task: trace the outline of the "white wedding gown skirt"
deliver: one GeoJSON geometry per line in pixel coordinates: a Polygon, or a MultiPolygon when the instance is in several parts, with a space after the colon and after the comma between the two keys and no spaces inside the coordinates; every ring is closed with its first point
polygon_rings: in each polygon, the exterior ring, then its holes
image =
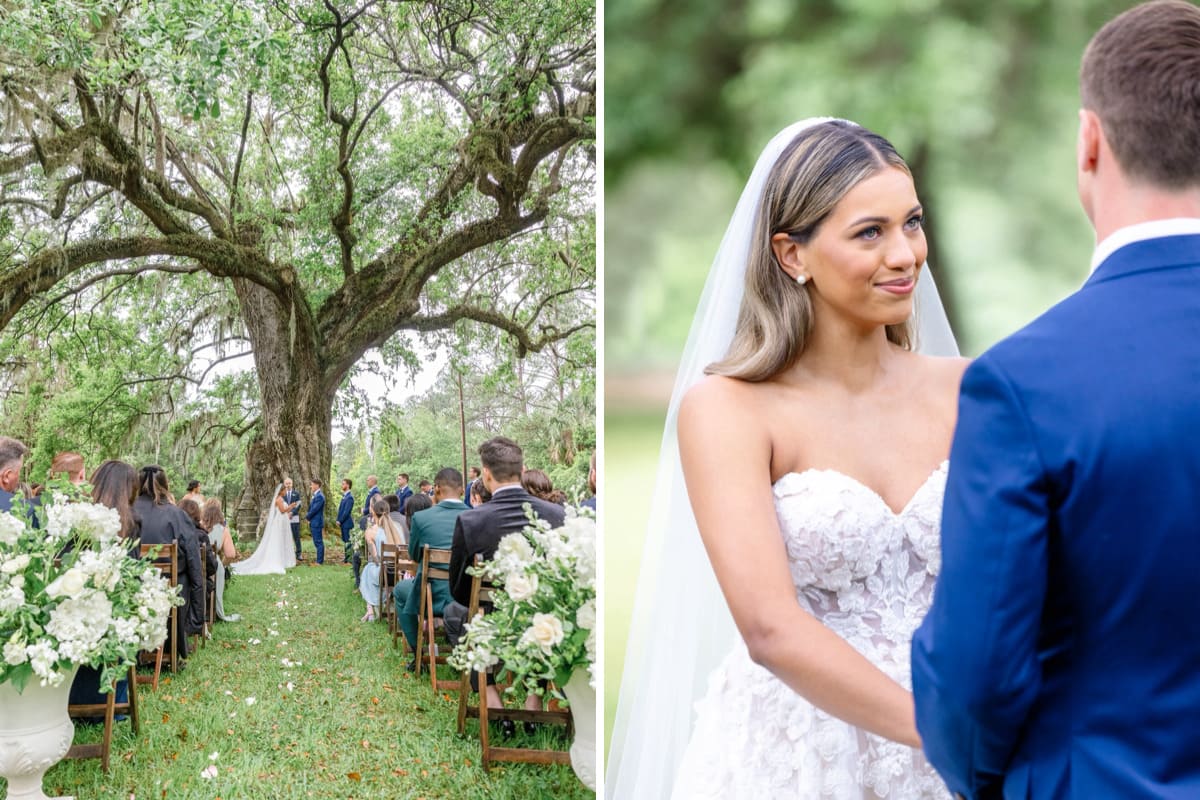
{"type": "Polygon", "coordinates": [[[247,559],[230,565],[230,570],[237,575],[285,574],[286,569],[296,565],[296,561],[289,520],[272,503],[261,541],[253,554],[247,559]]]}
{"type": "MultiPolygon", "coordinates": [[[[930,605],[935,578],[940,566],[939,529],[946,470],[945,463],[930,476],[898,515],[874,492],[849,476],[826,469],[787,474],[773,486],[777,512],[793,578],[801,605],[891,677],[911,691],[910,640],[930,605]]],[[[919,751],[864,731],[821,711],[752,660],[741,641],[711,676],[706,696],[697,703],[697,722],[676,779],[672,800],[907,800],[950,797],[947,788],[919,751]]]]}

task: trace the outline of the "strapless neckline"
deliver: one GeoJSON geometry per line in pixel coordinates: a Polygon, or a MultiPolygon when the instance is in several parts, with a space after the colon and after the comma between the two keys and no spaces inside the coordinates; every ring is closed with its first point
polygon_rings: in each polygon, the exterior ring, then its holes
{"type": "Polygon", "coordinates": [[[945,473],[948,468],[948,460],[943,460],[924,480],[901,509],[897,511],[876,491],[858,479],[848,474],[832,468],[810,468],[800,471],[790,471],[781,476],[772,486],[777,494],[780,486],[788,481],[801,480],[812,475],[822,475],[835,477],[858,489],[863,493],[871,497],[895,518],[903,517],[933,482],[936,477],[945,473]]]}

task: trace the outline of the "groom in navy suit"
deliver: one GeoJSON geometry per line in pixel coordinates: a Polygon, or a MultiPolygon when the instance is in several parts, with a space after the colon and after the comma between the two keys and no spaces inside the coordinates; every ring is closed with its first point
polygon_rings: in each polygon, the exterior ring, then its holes
{"type": "Polygon", "coordinates": [[[312,496],[306,518],[310,524],[310,530],[316,553],[316,563],[319,565],[323,564],[324,553],[323,532],[325,498],[322,491],[322,481],[314,477],[311,481],[312,496]]]}
{"type": "Polygon", "coordinates": [[[1098,235],[1092,275],[1078,292],[979,358],[964,375],[943,514],[943,563],[931,610],[915,636],[912,654],[916,720],[927,755],[957,795],[969,798],[1124,799],[1200,798],[1200,594],[1200,378],[1200,8],[1182,0],[1162,0],[1135,7],[1114,19],[1093,38],[1083,57],[1076,175],[1082,204],[1098,235]]]}

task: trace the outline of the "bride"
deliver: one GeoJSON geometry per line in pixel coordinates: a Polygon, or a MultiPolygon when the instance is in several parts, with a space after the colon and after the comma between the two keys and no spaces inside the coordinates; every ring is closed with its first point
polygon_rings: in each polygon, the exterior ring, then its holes
{"type": "Polygon", "coordinates": [[[629,642],[606,783],[608,798],[771,798],[944,798],[947,790],[921,754],[910,688],[909,639],[930,604],[939,558],[940,507],[963,359],[926,356],[958,354],[927,269],[922,213],[910,172],[888,141],[841,119],[796,123],[776,136],[762,154],[735,212],[706,284],[672,398],[629,642]],[[919,332],[912,329],[913,305],[921,304],[919,332]]]}
{"type": "Polygon", "coordinates": [[[282,574],[286,569],[297,565],[289,521],[290,508],[283,498],[283,486],[281,482],[276,486],[261,540],[256,550],[249,558],[231,565],[230,569],[237,575],[282,574]]]}

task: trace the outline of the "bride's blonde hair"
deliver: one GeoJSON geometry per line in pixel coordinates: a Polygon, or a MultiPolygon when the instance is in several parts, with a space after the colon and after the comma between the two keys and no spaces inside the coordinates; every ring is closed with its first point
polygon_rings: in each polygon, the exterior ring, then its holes
{"type": "MultiPolygon", "coordinates": [[[[775,233],[788,233],[796,242],[807,243],[844,196],[861,181],[893,166],[912,175],[905,161],[885,138],[852,123],[836,119],[804,129],[786,146],[768,175],[755,220],[745,276],[744,291],[733,339],[724,358],[706,367],[705,372],[754,382],[767,380],[791,366],[804,351],[812,330],[813,308],[808,289],[787,275],[777,260],[770,239],[775,233]]],[[[886,327],[887,340],[907,349],[912,349],[911,321],[886,327]]]]}

